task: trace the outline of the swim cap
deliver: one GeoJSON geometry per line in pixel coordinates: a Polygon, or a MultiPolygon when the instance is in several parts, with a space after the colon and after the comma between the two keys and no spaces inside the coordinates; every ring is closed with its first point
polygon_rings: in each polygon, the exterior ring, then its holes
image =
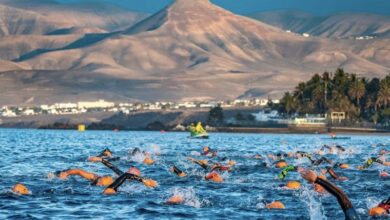
{"type": "Polygon", "coordinates": [[[271,209],[285,209],[285,207],[283,203],[279,201],[275,201],[266,205],[266,208],[271,209]]]}
{"type": "Polygon", "coordinates": [[[116,193],[116,191],[112,188],[107,188],[102,192],[107,195],[112,195],[116,193]]]}
{"type": "Polygon", "coordinates": [[[113,181],[112,177],[108,176],[105,176],[98,178],[96,185],[99,186],[108,186],[112,184],[113,182],[113,181]]]}
{"type": "Polygon", "coordinates": [[[143,162],[145,164],[150,165],[154,163],[153,159],[149,158],[151,157],[146,157],[143,162]]]}
{"type": "Polygon", "coordinates": [[[295,190],[299,189],[301,186],[300,182],[296,181],[289,181],[286,186],[286,187],[290,189],[295,190]]]}
{"type": "Polygon", "coordinates": [[[276,163],[275,167],[278,168],[283,168],[289,165],[284,161],[278,161],[280,162],[276,163]]]}
{"type": "Polygon", "coordinates": [[[228,164],[231,166],[233,166],[237,163],[233,160],[230,160],[228,164]]]}
{"type": "Polygon", "coordinates": [[[211,172],[213,173],[210,173],[207,175],[205,177],[206,180],[211,180],[215,182],[219,183],[223,182],[223,180],[221,176],[217,173],[215,172],[211,172]]]}
{"type": "Polygon", "coordinates": [[[179,204],[183,202],[183,198],[180,196],[174,196],[170,197],[167,201],[168,204],[179,204]]]}
{"type": "Polygon", "coordinates": [[[341,164],[340,163],[339,168],[344,169],[348,169],[349,168],[349,164],[343,164],[345,163],[341,164]]]}
{"type": "Polygon", "coordinates": [[[17,193],[21,195],[28,195],[30,193],[27,187],[20,183],[16,183],[18,184],[15,184],[12,190],[15,193],[17,193]]]}
{"type": "Polygon", "coordinates": [[[384,208],[380,207],[374,207],[369,210],[369,215],[372,216],[379,216],[386,215],[387,213],[387,212],[384,208]]]}

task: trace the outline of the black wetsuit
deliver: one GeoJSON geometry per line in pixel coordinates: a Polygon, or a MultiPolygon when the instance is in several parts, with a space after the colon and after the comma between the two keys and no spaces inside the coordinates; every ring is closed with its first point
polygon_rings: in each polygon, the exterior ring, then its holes
{"type": "Polygon", "coordinates": [[[366,162],[362,167],[364,168],[362,169],[365,169],[369,167],[375,162],[383,165],[384,163],[383,161],[375,157],[370,157],[372,158],[369,158],[366,162]]]}
{"type": "Polygon", "coordinates": [[[101,161],[104,165],[110,169],[115,173],[120,176],[125,172],[122,171],[111,163],[105,159],[101,159],[103,160],[101,161]]]}
{"type": "Polygon", "coordinates": [[[316,166],[317,166],[324,162],[324,161],[328,163],[328,164],[332,164],[332,161],[331,161],[325,157],[321,157],[320,159],[313,161],[312,159],[312,164],[316,166]]]}
{"type": "Polygon", "coordinates": [[[184,172],[180,170],[180,169],[175,166],[171,167],[173,168],[173,172],[179,176],[182,174],[184,174],[184,172]]]}
{"type": "Polygon", "coordinates": [[[134,180],[139,182],[143,182],[143,179],[140,177],[136,175],[128,173],[125,173],[120,176],[110,185],[106,188],[110,188],[116,191],[117,191],[120,186],[127,180],[134,180]]]}
{"type": "Polygon", "coordinates": [[[329,173],[332,178],[337,180],[341,177],[338,175],[337,174],[332,167],[326,167],[327,173],[329,173]]]}
{"type": "Polygon", "coordinates": [[[206,164],[202,163],[201,162],[197,160],[193,160],[193,162],[199,165],[204,169],[207,170],[208,168],[208,166],[206,164]]]}
{"type": "Polygon", "coordinates": [[[352,204],[345,193],[339,188],[330,182],[321,178],[316,178],[315,183],[320,185],[325,189],[331,194],[337,198],[338,202],[342,209],[345,215],[345,219],[348,220],[356,220],[360,219],[356,212],[356,210],[354,209],[352,204]]]}

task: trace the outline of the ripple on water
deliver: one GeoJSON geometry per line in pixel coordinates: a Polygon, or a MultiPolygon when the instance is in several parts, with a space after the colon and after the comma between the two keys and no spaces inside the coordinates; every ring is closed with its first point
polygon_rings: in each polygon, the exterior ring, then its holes
{"type": "MultiPolygon", "coordinates": [[[[335,198],[331,196],[321,196],[313,192],[312,186],[302,181],[298,173],[294,172],[289,173],[285,181],[278,180],[277,176],[280,170],[273,168],[272,161],[268,158],[264,160],[271,168],[266,168],[261,160],[250,158],[258,153],[264,156],[270,153],[300,151],[314,152],[324,144],[332,145],[339,144],[347,148],[346,152],[340,155],[328,154],[326,156],[338,162],[347,162],[352,169],[336,171],[341,175],[348,177],[349,181],[336,183],[348,194],[362,218],[366,218],[367,210],[382,200],[390,187],[390,178],[379,178],[379,171],[384,170],[389,172],[389,168],[376,165],[365,171],[357,171],[355,167],[362,164],[366,159],[383,148],[390,150],[389,139],[385,136],[353,136],[351,140],[332,140],[320,135],[212,134],[210,140],[189,140],[186,133],[131,132],[89,131],[82,133],[71,131],[7,130],[0,130],[0,144],[3,156],[0,162],[0,219],[73,219],[77,218],[96,219],[150,218],[175,219],[191,218],[206,219],[338,219],[344,218],[335,198]],[[88,182],[80,178],[70,178],[66,181],[48,178],[48,173],[69,168],[81,168],[102,175],[112,175],[111,171],[103,166],[85,162],[88,156],[95,155],[108,146],[116,155],[121,157],[121,161],[113,162],[125,171],[131,166],[136,166],[141,170],[142,174],[159,182],[159,188],[149,189],[138,183],[125,183],[116,196],[102,196],[103,188],[90,186],[88,182]],[[207,173],[197,165],[188,161],[187,156],[198,157],[202,147],[206,145],[219,151],[219,158],[226,157],[236,160],[237,164],[231,173],[221,175],[226,182],[219,184],[205,181],[203,176],[207,173]],[[24,182],[32,192],[32,196],[18,196],[9,191],[15,182],[24,182]],[[144,158],[143,154],[129,156],[129,150],[136,148],[149,151],[155,161],[154,165],[148,166],[141,163],[144,158]],[[264,204],[276,200],[284,201],[286,210],[266,210],[264,204]],[[300,180],[303,187],[297,191],[285,190],[282,186],[289,180],[300,180]],[[164,202],[173,195],[179,195],[185,199],[181,205],[168,205],[164,202]],[[180,179],[168,170],[174,164],[187,173],[187,177],[180,179]]],[[[308,166],[310,161],[303,159],[295,161],[295,165],[308,166]]]]}

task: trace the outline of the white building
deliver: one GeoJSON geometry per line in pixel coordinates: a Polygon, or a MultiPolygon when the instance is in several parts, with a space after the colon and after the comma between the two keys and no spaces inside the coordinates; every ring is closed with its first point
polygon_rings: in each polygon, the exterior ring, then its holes
{"type": "Polygon", "coordinates": [[[57,109],[66,109],[77,108],[77,104],[75,103],[56,103],[49,108],[52,109],[54,108],[57,109]]]}
{"type": "Polygon", "coordinates": [[[115,103],[111,102],[107,102],[104,100],[98,100],[100,101],[90,102],[78,102],[77,105],[79,109],[84,109],[101,108],[111,108],[115,106],[115,103]]]}
{"type": "Polygon", "coordinates": [[[283,119],[281,119],[279,114],[278,111],[275,110],[271,111],[267,111],[263,110],[258,113],[252,113],[252,114],[255,118],[256,121],[263,122],[267,122],[271,121],[278,122],[283,119]]]}
{"type": "Polygon", "coordinates": [[[27,109],[23,111],[23,115],[35,115],[35,113],[33,109],[27,109]]]}

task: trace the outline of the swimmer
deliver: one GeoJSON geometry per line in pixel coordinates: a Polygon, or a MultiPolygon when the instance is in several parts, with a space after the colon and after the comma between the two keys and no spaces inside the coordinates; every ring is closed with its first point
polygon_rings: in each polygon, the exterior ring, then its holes
{"type": "Polygon", "coordinates": [[[331,194],[337,198],[338,202],[342,209],[345,215],[345,219],[348,220],[353,220],[360,219],[355,210],[352,204],[347,196],[342,190],[332,183],[322,178],[319,178],[315,172],[311,170],[306,170],[301,172],[301,176],[305,179],[311,183],[319,184],[321,186],[327,191],[331,194]]]}
{"type": "Polygon", "coordinates": [[[390,162],[383,161],[376,157],[372,157],[368,159],[364,164],[365,165],[359,166],[358,167],[359,170],[363,170],[368,168],[373,165],[374,162],[378,163],[385,166],[390,166],[390,162]]]}
{"type": "Polygon", "coordinates": [[[216,151],[211,150],[211,148],[207,146],[203,147],[203,155],[209,157],[216,157],[218,152],[216,151]]]}
{"type": "Polygon", "coordinates": [[[167,204],[175,205],[180,204],[184,202],[184,199],[180,196],[175,195],[171,197],[166,201],[166,205],[167,204]]]}
{"type": "Polygon", "coordinates": [[[329,174],[333,179],[343,181],[345,181],[349,179],[346,177],[339,176],[334,170],[332,167],[326,167],[326,169],[324,170],[322,170],[322,174],[325,175],[326,173],[330,173],[329,174]]]}
{"type": "Polygon", "coordinates": [[[308,153],[303,151],[297,151],[295,154],[296,159],[306,158],[310,160],[311,163],[314,163],[314,161],[311,154],[308,153]]]}
{"type": "Polygon", "coordinates": [[[285,209],[285,205],[281,202],[279,201],[276,201],[266,204],[265,205],[266,208],[269,209],[285,209]]]}
{"type": "Polygon", "coordinates": [[[59,171],[55,172],[55,175],[60,179],[65,180],[70,176],[74,176],[74,175],[82,177],[85,179],[90,181],[92,185],[101,186],[106,186],[110,185],[113,181],[112,177],[108,176],[100,176],[90,172],[80,169],[68,169],[70,170],[59,171]]]}
{"type": "Polygon", "coordinates": [[[320,159],[312,161],[312,164],[315,166],[319,166],[321,163],[326,162],[329,164],[333,164],[332,161],[325,157],[321,157],[320,159]]]}
{"type": "Polygon", "coordinates": [[[278,178],[282,180],[285,179],[286,175],[291,171],[297,171],[302,169],[296,166],[290,165],[288,166],[286,166],[278,176],[278,178]]]}
{"type": "Polygon", "coordinates": [[[30,193],[30,192],[26,186],[20,183],[18,183],[14,185],[12,189],[12,192],[20,195],[29,195],[30,193]]]}
{"type": "Polygon", "coordinates": [[[390,214],[390,196],[387,200],[383,200],[382,202],[377,205],[379,206],[374,207],[369,210],[369,215],[372,216],[386,216],[390,214]]]}
{"type": "Polygon", "coordinates": [[[222,162],[228,163],[226,164],[228,165],[224,165],[220,163],[216,163],[211,166],[211,171],[216,171],[214,170],[223,171],[231,171],[232,167],[237,163],[233,160],[230,160],[226,157],[225,156],[222,160],[222,162]]]}
{"type": "Polygon", "coordinates": [[[206,181],[207,180],[210,180],[217,183],[221,183],[223,182],[223,178],[216,172],[214,171],[210,173],[205,176],[206,181]]]}
{"type": "Polygon", "coordinates": [[[204,169],[207,170],[208,168],[208,161],[206,160],[197,160],[193,158],[189,157],[188,159],[194,163],[198,164],[200,166],[204,169]]]}
{"type": "Polygon", "coordinates": [[[331,147],[327,145],[323,145],[325,146],[321,147],[320,151],[324,152],[325,148],[326,149],[330,152],[328,153],[335,154],[342,153],[346,151],[346,149],[339,145],[333,146],[331,147]]]}
{"type": "Polygon", "coordinates": [[[278,161],[274,163],[276,168],[283,168],[288,166],[288,164],[285,160],[282,160],[278,161]]]}
{"type": "Polygon", "coordinates": [[[151,179],[148,179],[141,177],[136,173],[130,171],[125,173],[120,176],[111,184],[103,191],[103,194],[110,195],[116,194],[118,190],[119,187],[127,180],[133,181],[137,181],[144,184],[146,186],[150,188],[158,187],[157,186],[157,182],[151,179]]]}
{"type": "Polygon", "coordinates": [[[101,157],[102,158],[110,161],[115,161],[121,159],[118,157],[113,157],[113,155],[112,151],[111,151],[107,148],[103,150],[100,154],[96,156],[90,157],[88,159],[89,162],[100,162],[101,157]]]}
{"type": "Polygon", "coordinates": [[[185,177],[186,175],[187,174],[175,166],[174,165],[171,169],[171,171],[177,175],[177,176],[181,177],[185,177]]]}

